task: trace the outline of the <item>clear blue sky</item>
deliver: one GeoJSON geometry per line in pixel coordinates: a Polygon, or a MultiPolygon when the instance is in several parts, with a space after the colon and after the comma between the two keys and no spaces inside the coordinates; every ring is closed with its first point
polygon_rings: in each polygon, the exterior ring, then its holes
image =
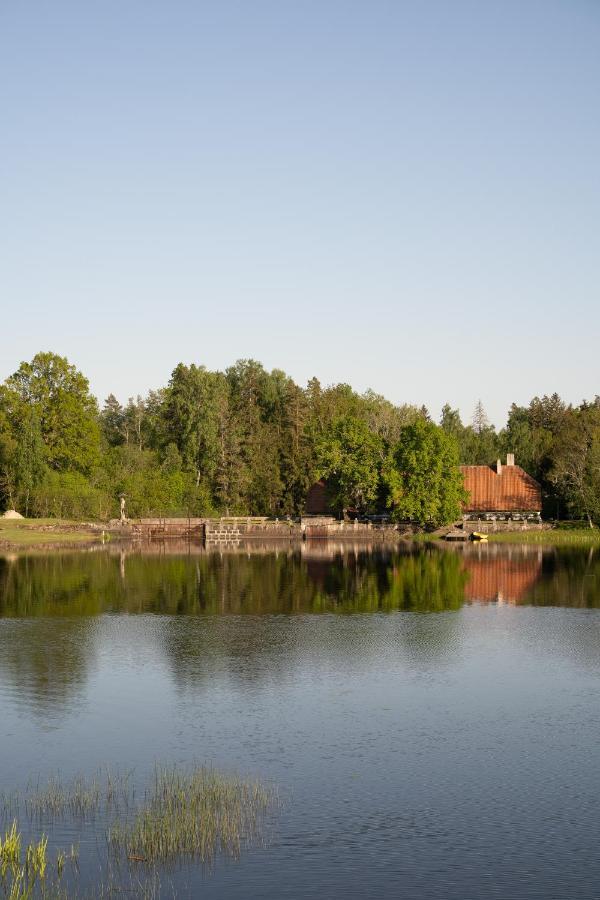
{"type": "Polygon", "coordinates": [[[446,399],[469,419],[478,396],[498,425],[511,404],[554,389],[573,402],[600,392],[600,2],[596,0],[361,0],[214,0],[56,0],[52,2],[0,0],[0,378],[42,348],[65,355],[85,372],[101,401],[111,390],[121,398],[164,385],[178,360],[222,369],[240,357],[253,357],[304,382],[314,374],[324,383],[347,381],[360,390],[371,387],[397,402],[425,403],[436,418],[446,399]]]}

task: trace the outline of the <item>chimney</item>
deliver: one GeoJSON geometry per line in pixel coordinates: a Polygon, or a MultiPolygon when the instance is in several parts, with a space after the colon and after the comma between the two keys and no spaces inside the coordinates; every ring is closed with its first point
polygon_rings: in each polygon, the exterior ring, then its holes
{"type": "Polygon", "coordinates": [[[515,458],[514,453],[509,453],[511,454],[507,454],[506,465],[507,466],[514,466],[515,464],[515,458]]]}
{"type": "Polygon", "coordinates": [[[497,474],[500,475],[502,474],[502,464],[500,458],[497,459],[496,468],[497,474]]]}

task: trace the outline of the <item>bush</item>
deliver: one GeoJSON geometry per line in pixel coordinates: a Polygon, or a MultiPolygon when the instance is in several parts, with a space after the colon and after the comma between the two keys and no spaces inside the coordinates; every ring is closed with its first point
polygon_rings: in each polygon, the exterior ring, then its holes
{"type": "Polygon", "coordinates": [[[53,517],[69,519],[108,519],[111,506],[111,498],[107,493],[92,483],[80,473],[71,471],[63,473],[47,471],[40,485],[36,487],[32,494],[30,506],[31,514],[35,517],[53,517]]]}

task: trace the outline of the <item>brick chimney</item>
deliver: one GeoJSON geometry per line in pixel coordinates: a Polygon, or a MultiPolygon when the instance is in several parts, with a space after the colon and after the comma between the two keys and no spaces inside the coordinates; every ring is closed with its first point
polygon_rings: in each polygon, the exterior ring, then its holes
{"type": "Polygon", "coordinates": [[[502,464],[500,458],[497,459],[496,468],[497,474],[500,475],[502,474],[502,464]]]}
{"type": "Polygon", "coordinates": [[[506,466],[514,466],[515,464],[515,458],[514,453],[509,453],[511,454],[507,454],[506,462],[506,466]]]}

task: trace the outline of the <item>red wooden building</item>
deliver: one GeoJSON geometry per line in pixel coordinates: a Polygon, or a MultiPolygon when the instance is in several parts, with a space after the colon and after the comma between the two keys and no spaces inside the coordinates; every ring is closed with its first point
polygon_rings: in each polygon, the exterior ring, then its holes
{"type": "Polygon", "coordinates": [[[542,505],[541,488],[538,482],[515,463],[513,454],[508,454],[505,466],[498,460],[495,466],[461,466],[465,487],[469,494],[469,499],[464,507],[464,515],[470,518],[489,519],[493,518],[532,519],[540,519],[542,505]]]}

